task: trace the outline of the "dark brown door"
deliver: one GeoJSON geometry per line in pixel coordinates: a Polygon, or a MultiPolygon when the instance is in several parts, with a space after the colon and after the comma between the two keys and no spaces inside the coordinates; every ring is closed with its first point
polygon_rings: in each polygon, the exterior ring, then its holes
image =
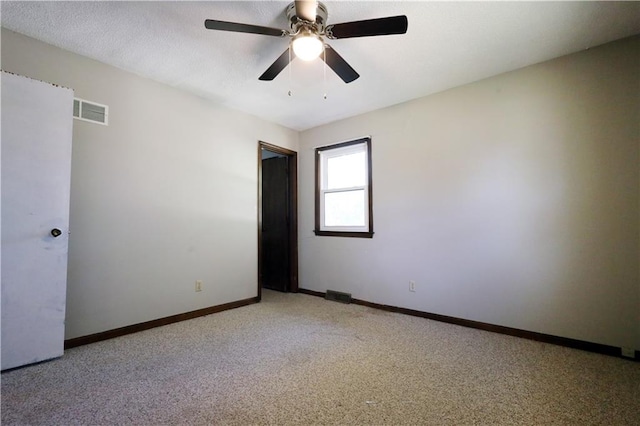
{"type": "Polygon", "coordinates": [[[286,156],[262,159],[262,287],[285,292],[289,291],[290,271],[289,199],[288,164],[290,159],[286,156]]]}

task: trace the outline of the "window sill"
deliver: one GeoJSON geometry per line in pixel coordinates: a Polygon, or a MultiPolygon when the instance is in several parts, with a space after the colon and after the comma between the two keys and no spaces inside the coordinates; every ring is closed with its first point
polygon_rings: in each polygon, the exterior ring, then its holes
{"type": "Polygon", "coordinates": [[[347,231],[343,232],[337,231],[326,231],[314,230],[315,236],[328,236],[341,237],[364,238],[372,238],[374,233],[375,232],[353,232],[347,231]]]}

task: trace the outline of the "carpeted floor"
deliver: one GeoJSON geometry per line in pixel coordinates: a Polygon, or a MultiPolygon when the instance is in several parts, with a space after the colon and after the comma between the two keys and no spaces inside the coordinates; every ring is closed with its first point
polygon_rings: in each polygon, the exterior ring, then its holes
{"type": "Polygon", "coordinates": [[[461,425],[536,425],[559,424],[582,425],[640,425],[640,363],[368,308],[331,302],[312,296],[264,291],[261,303],[65,351],[61,359],[1,374],[1,420],[3,425],[192,425],[237,424],[312,425],[316,424],[461,425]]]}

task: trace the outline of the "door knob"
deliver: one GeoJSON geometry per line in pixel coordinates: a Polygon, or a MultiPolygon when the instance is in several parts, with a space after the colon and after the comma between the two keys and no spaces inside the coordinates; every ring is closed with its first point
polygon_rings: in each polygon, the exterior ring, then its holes
{"type": "Polygon", "coordinates": [[[57,237],[61,235],[62,233],[63,232],[59,229],[55,228],[51,230],[51,234],[53,237],[57,237]]]}

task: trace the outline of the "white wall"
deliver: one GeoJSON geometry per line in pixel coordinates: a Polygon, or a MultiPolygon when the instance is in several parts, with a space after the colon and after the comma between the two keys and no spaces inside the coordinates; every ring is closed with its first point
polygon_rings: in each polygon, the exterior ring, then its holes
{"type": "Polygon", "coordinates": [[[515,71],[424,98],[302,132],[300,139],[300,287],[317,291],[340,290],[364,300],[604,344],[640,348],[639,202],[640,114],[640,38],[636,37],[515,71]],[[374,239],[314,237],[314,147],[365,136],[372,135],[374,224],[374,239]],[[417,292],[408,292],[408,280],[416,280],[417,292]]]}
{"type": "Polygon", "coordinates": [[[74,120],[66,338],[73,338],[211,306],[257,296],[257,172],[259,140],[294,150],[298,149],[298,132],[228,109],[208,101],[3,29],[2,34],[2,69],[73,88],[75,96],[109,106],[109,127],[74,120]],[[193,292],[196,279],[204,281],[203,292],[193,292]]]}

